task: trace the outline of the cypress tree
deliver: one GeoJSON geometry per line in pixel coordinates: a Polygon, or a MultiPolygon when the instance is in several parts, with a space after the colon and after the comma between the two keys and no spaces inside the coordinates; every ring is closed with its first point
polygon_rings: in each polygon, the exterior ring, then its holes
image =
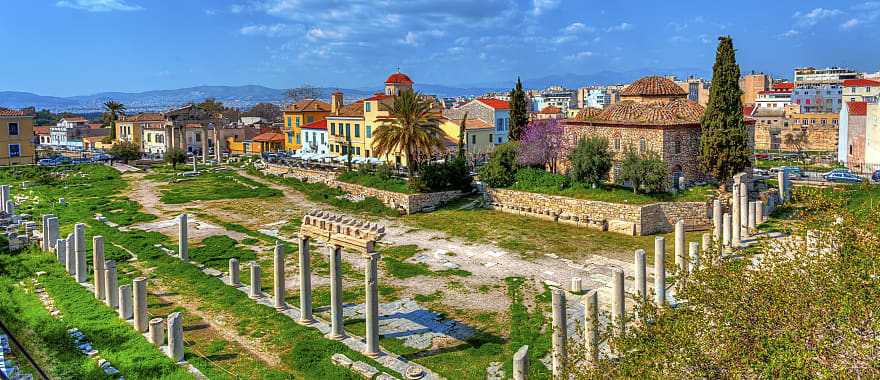
{"type": "Polygon", "coordinates": [[[742,92],[739,86],[740,69],[736,61],[734,47],[730,36],[720,37],[713,69],[713,74],[709,102],[701,122],[702,126],[700,145],[700,158],[702,169],[723,183],[737,173],[750,166],[750,153],[748,143],[748,134],[743,117],[741,97],[742,92]]]}
{"type": "Polygon", "coordinates": [[[529,118],[525,96],[520,78],[518,76],[516,86],[510,93],[510,117],[509,140],[518,141],[526,125],[528,124],[529,118]]]}

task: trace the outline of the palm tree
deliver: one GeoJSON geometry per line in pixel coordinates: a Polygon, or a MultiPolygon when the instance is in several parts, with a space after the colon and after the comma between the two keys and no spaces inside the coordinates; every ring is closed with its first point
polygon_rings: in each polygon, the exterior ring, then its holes
{"type": "Polygon", "coordinates": [[[430,100],[413,91],[405,91],[398,95],[390,106],[380,103],[380,108],[389,113],[390,119],[383,121],[373,136],[373,149],[376,154],[387,156],[394,152],[402,152],[407,161],[407,168],[411,178],[417,169],[418,157],[422,155],[430,155],[435,149],[442,150],[444,146],[441,137],[444,133],[432,116],[433,105],[430,100]]]}
{"type": "Polygon", "coordinates": [[[111,130],[110,134],[111,140],[115,140],[116,137],[115,124],[121,114],[123,114],[127,107],[122,103],[111,100],[104,103],[105,111],[105,116],[107,120],[111,122],[111,130]]]}

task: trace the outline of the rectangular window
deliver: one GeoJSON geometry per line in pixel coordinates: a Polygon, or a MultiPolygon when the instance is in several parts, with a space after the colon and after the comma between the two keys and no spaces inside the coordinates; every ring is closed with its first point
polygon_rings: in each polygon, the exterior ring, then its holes
{"type": "Polygon", "coordinates": [[[360,147],[355,147],[355,151],[356,153],[354,154],[359,155],[360,155],[361,151],[360,153],[360,147]]]}
{"type": "Polygon", "coordinates": [[[19,157],[21,156],[20,145],[18,144],[9,144],[9,157],[19,157]]]}
{"type": "Polygon", "coordinates": [[[306,119],[307,123],[312,123],[314,121],[314,117],[312,116],[307,116],[306,119]]]}
{"type": "Polygon", "coordinates": [[[365,157],[370,157],[370,150],[365,150],[365,157]]]}
{"type": "Polygon", "coordinates": [[[287,126],[290,127],[292,126],[292,119],[293,118],[289,117],[287,119],[287,126]]]}
{"type": "Polygon", "coordinates": [[[296,144],[301,144],[301,139],[300,135],[296,135],[296,144]]]}
{"type": "Polygon", "coordinates": [[[360,137],[360,131],[359,124],[355,124],[354,129],[354,137],[360,137]]]}
{"type": "Polygon", "coordinates": [[[331,123],[330,126],[331,124],[331,135],[336,135],[336,127],[335,123],[331,123]]]}
{"type": "Polygon", "coordinates": [[[366,138],[371,138],[372,136],[372,129],[370,125],[366,125],[365,128],[365,132],[366,138]]]}
{"type": "Polygon", "coordinates": [[[350,123],[346,123],[345,126],[345,137],[350,137],[351,135],[350,123]]]}
{"type": "Polygon", "coordinates": [[[471,144],[474,145],[476,144],[476,135],[471,135],[471,144]]]}
{"type": "Polygon", "coordinates": [[[489,134],[489,142],[491,143],[493,140],[493,134],[489,134]]]}
{"type": "Polygon", "coordinates": [[[321,138],[321,144],[324,144],[325,142],[325,134],[322,133],[320,134],[321,138]]]}
{"type": "Polygon", "coordinates": [[[301,123],[300,116],[296,116],[296,126],[299,127],[301,123]]]}
{"type": "Polygon", "coordinates": [[[500,118],[496,120],[496,130],[501,131],[503,130],[503,119],[500,119],[500,118]]]}
{"type": "Polygon", "coordinates": [[[371,112],[371,103],[369,102],[364,102],[365,112],[371,112]]]}
{"type": "Polygon", "coordinates": [[[18,129],[18,124],[16,123],[9,123],[8,126],[8,131],[10,136],[16,136],[19,134],[18,129]]]}

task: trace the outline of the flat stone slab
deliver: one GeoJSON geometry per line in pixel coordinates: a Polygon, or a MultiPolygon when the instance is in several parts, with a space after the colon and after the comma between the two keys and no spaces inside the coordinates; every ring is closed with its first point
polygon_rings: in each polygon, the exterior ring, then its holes
{"type": "MultiPolygon", "coordinates": [[[[440,338],[445,340],[465,341],[475,335],[475,329],[460,322],[444,318],[438,313],[422,307],[415,301],[408,299],[379,304],[379,332],[383,337],[400,339],[406,346],[422,350],[432,348],[435,339],[440,338]]],[[[344,317],[350,319],[365,319],[363,304],[345,306],[343,310],[344,317]]]]}

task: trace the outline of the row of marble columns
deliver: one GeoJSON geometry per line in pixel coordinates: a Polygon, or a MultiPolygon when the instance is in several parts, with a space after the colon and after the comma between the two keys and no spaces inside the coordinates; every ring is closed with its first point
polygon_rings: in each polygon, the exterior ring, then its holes
{"type": "MultiPolygon", "coordinates": [[[[378,276],[378,265],[381,254],[371,251],[366,257],[368,261],[365,270],[365,300],[366,346],[363,354],[372,357],[380,356],[378,322],[379,317],[378,276]]],[[[328,337],[335,340],[344,340],[347,336],[344,330],[342,270],[342,246],[334,245],[325,248],[330,259],[330,298],[331,329],[328,337]]],[[[312,294],[310,260],[310,237],[299,238],[300,322],[304,324],[315,323],[312,306],[312,294]]],[[[276,309],[282,310],[288,307],[284,300],[285,292],[285,256],[283,244],[276,242],[273,258],[274,273],[273,284],[273,304],[276,309]]],[[[254,299],[264,297],[260,287],[262,281],[261,268],[256,261],[249,262],[250,277],[249,296],[254,299]]],[[[233,257],[229,262],[229,281],[232,286],[241,287],[240,261],[233,257]]]]}
{"type": "MultiPolygon", "coordinates": [[[[685,245],[684,226],[683,220],[675,224],[675,240],[674,251],[678,276],[687,276],[699,270],[703,259],[707,258],[713,247],[712,233],[703,233],[701,242],[690,242],[685,245]]],[[[553,332],[551,345],[552,371],[555,377],[563,373],[567,360],[566,344],[568,340],[567,331],[566,292],[561,289],[553,289],[551,302],[553,332]]],[[[596,363],[599,356],[599,315],[598,290],[593,289],[580,298],[585,310],[583,325],[584,329],[584,342],[588,364],[596,363]]],[[[613,269],[611,279],[611,326],[613,336],[622,336],[626,328],[626,304],[625,275],[623,269],[613,269]]],[[[656,236],[654,247],[654,302],[657,306],[667,304],[665,258],[666,242],[664,236],[656,236]]],[[[631,290],[638,303],[650,302],[647,282],[648,272],[645,249],[637,249],[634,254],[634,283],[631,290]]],[[[524,346],[514,357],[513,379],[525,379],[528,371],[528,347],[524,346]]],[[[581,278],[572,278],[572,292],[581,292],[581,278]]]]}
{"type": "MultiPolygon", "coordinates": [[[[118,285],[118,276],[115,260],[105,260],[104,236],[92,236],[93,285],[95,297],[117,312],[121,319],[132,322],[135,329],[141,333],[147,333],[148,340],[158,347],[164,346],[164,335],[166,331],[162,325],[162,318],[148,319],[147,310],[147,293],[146,289],[147,279],[143,277],[135,278],[131,284],[118,285]]],[[[43,246],[47,252],[54,248],[57,259],[69,274],[82,284],[87,282],[87,274],[85,236],[85,224],[79,223],[74,226],[74,232],[65,239],[57,239],[53,246],[44,241],[43,246]]],[[[184,358],[182,320],[180,313],[174,313],[168,316],[167,327],[168,350],[166,354],[176,362],[182,362],[184,358]]],[[[58,219],[51,215],[44,215],[44,240],[58,234],[58,219]]]]}
{"type": "Polygon", "coordinates": [[[757,231],[757,226],[766,221],[767,205],[761,200],[750,201],[746,184],[742,183],[734,186],[731,202],[730,213],[722,213],[722,205],[719,199],[713,200],[713,238],[724,247],[736,248],[741,246],[743,241],[757,231]]]}
{"type": "Polygon", "coordinates": [[[0,186],[0,210],[9,214],[14,214],[14,203],[10,195],[10,185],[6,184],[0,186]],[[12,204],[12,207],[8,206],[12,204]]]}

